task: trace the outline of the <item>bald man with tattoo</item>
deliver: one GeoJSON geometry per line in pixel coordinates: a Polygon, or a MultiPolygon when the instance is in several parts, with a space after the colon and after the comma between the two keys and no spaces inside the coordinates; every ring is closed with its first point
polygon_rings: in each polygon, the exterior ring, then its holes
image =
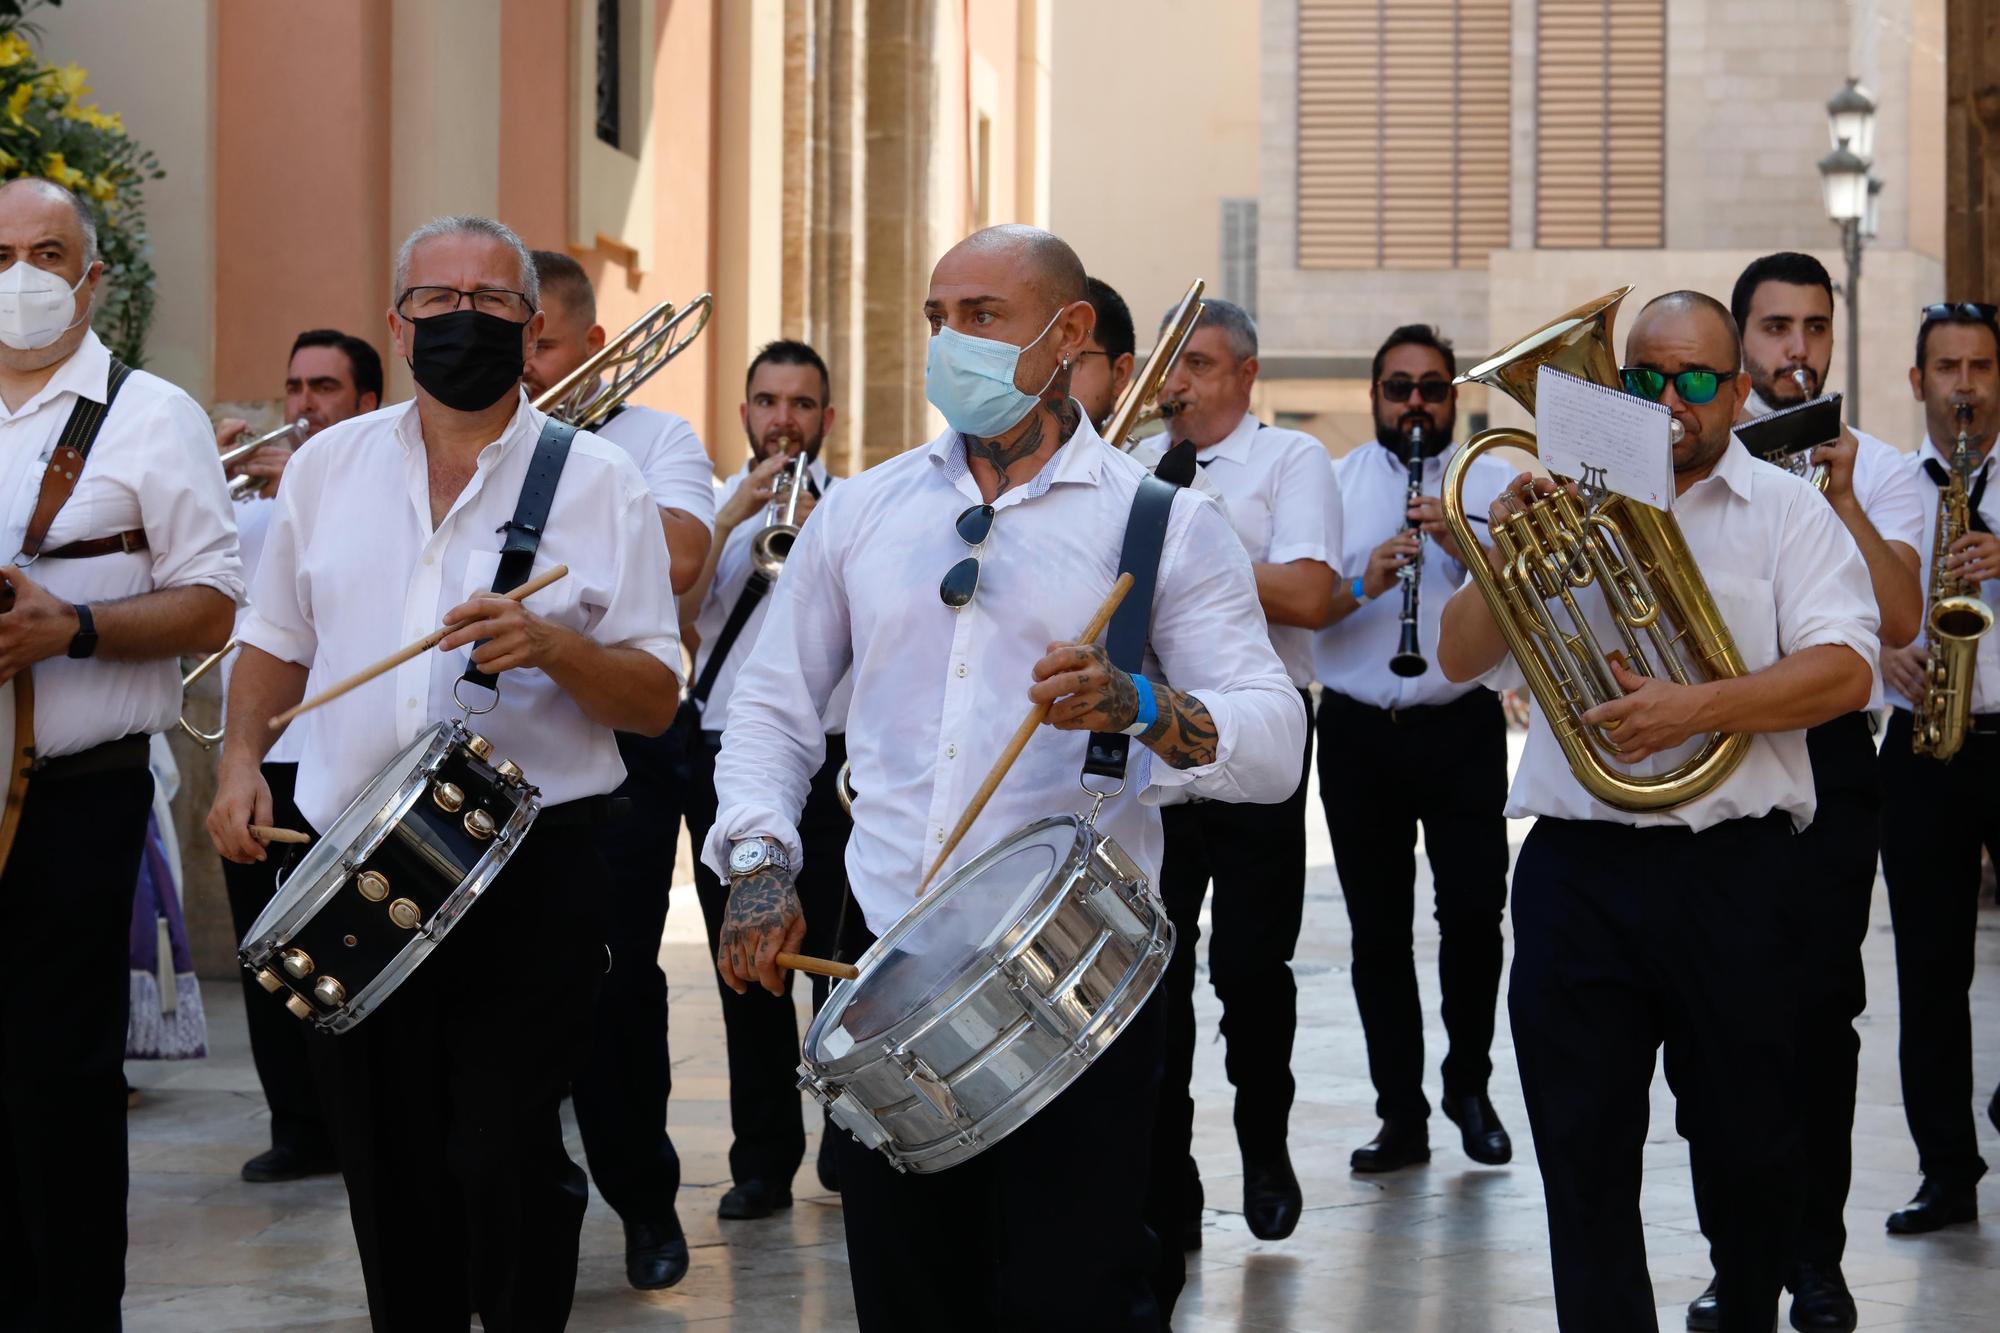
{"type": "MultiPolygon", "coordinates": [[[[1069,642],[1118,577],[1124,531],[1145,470],[1104,443],[1072,395],[1071,375],[1094,321],[1082,267],[1066,243],[1032,227],[1002,226],[975,233],[938,262],[922,312],[931,332],[926,389],[950,427],[935,439],[831,489],[800,533],[757,646],[739,674],[716,776],[718,814],[702,855],[732,882],[716,963],[728,985],[781,990],[775,954],[797,948],[806,931],[795,886],[802,853],[796,824],[825,739],[817,721],[836,684],[852,669],[847,744],[857,798],[845,867],[867,930],[879,937],[912,907],[925,869],[1027,708],[1047,702],[1051,712],[941,873],[1038,818],[1080,811],[1086,733],[1123,731],[1138,738],[1124,791],[1106,802],[1097,823],[1157,882],[1162,846],[1158,788],[1230,801],[1280,801],[1296,786],[1306,715],[1267,634],[1246,550],[1211,500],[1184,490],[1172,500],[1140,676],[1115,667],[1101,645],[1069,642]]],[[[1164,1319],[1152,1287],[1158,1245],[1142,1214],[1161,1050],[1160,1002],[1142,1009],[1098,1061],[1030,1122],[977,1157],[936,1175],[905,1174],[837,1129],[838,1172],[857,1315],[866,1329],[917,1327],[949,1308],[956,1328],[1159,1329],[1164,1319]],[[1092,1262],[1072,1263],[1076,1235],[1090,1235],[1092,1262]]]]}

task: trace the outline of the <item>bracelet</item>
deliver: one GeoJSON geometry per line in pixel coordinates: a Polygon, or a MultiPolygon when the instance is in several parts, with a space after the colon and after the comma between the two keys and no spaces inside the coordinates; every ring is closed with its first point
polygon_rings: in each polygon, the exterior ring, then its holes
{"type": "Polygon", "coordinates": [[[1156,723],[1158,715],[1157,702],[1153,688],[1148,680],[1142,675],[1134,674],[1130,676],[1137,692],[1137,707],[1134,722],[1123,729],[1123,734],[1135,737],[1141,735],[1156,723]]]}
{"type": "Polygon", "coordinates": [[[1351,594],[1357,605],[1364,605],[1371,600],[1365,592],[1364,583],[1364,576],[1358,574],[1352,581],[1350,589],[1351,594]]]}

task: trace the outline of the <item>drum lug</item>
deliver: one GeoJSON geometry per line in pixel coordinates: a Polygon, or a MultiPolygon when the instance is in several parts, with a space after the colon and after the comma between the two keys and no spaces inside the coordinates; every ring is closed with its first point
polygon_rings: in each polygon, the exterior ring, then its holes
{"type": "Polygon", "coordinates": [[[1077,1033],[1074,1025],[1053,1006],[1028,974],[1019,959],[1009,959],[1001,968],[1008,981],[1009,987],[1023,1007],[1039,1025],[1073,1045],[1077,1044],[1077,1033]]]}
{"type": "Polygon", "coordinates": [[[938,1077],[921,1057],[907,1052],[899,1052],[897,1058],[911,1087],[941,1118],[950,1122],[962,1130],[970,1129],[970,1122],[957,1102],[948,1083],[938,1077]]]}

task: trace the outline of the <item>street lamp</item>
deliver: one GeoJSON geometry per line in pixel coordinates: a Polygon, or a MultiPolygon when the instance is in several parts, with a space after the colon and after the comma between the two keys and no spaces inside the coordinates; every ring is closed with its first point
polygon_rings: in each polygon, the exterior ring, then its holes
{"type": "Polygon", "coordinates": [[[1818,164],[1828,216],[1841,230],[1846,270],[1845,294],[1847,309],[1847,401],[1849,421],[1858,423],[1860,406],[1858,293],[1862,248],[1878,231],[1880,181],[1870,176],[1876,105],[1855,79],[1851,78],[1826,104],[1832,149],[1818,164]]]}

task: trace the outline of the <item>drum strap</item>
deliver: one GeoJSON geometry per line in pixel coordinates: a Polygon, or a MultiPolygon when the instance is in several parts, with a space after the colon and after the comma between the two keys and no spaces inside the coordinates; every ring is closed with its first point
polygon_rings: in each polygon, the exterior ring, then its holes
{"type": "MultiPolygon", "coordinates": [[[[528,580],[577,427],[551,417],[546,420],[535,447],[512,518],[498,530],[504,535],[492,591],[501,595],[510,592],[528,580]]],[[[462,680],[489,690],[496,688],[496,677],[477,669],[469,661],[462,680]]]]}
{"type": "MultiPolygon", "coordinates": [[[[1118,569],[1132,575],[1133,586],[1110,621],[1105,641],[1112,665],[1131,674],[1142,670],[1157,588],[1159,566],[1175,494],[1185,482],[1166,480],[1157,474],[1144,477],[1135,495],[1124,536],[1118,569]]],[[[1125,776],[1130,738],[1121,733],[1092,733],[1086,752],[1084,774],[1122,781],[1125,776]]],[[[1177,478],[1194,470],[1186,464],[1194,451],[1184,442],[1169,449],[1159,465],[1159,474],[1177,478]]]]}
{"type": "Polygon", "coordinates": [[[730,613],[689,696],[698,711],[702,709],[718,678],[721,668],[760,601],[773,584],[761,571],[753,570],[730,613]]]}

